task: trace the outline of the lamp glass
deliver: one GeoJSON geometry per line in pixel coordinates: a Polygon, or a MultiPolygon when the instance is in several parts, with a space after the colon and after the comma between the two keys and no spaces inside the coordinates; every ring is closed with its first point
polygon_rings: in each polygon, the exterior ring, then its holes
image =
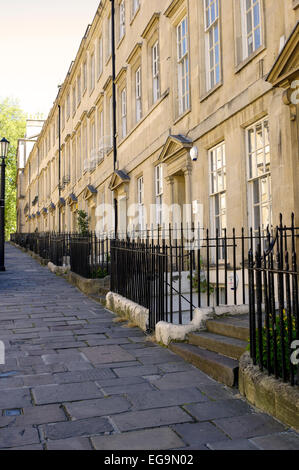
{"type": "Polygon", "coordinates": [[[8,154],[9,142],[7,139],[3,138],[0,142],[0,157],[5,158],[6,158],[8,154]]]}

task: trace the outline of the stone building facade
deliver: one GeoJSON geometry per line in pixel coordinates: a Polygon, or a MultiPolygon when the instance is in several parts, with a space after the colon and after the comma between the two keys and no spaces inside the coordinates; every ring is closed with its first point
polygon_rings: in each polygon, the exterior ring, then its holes
{"type": "Polygon", "coordinates": [[[77,228],[77,208],[88,211],[91,230],[106,231],[113,228],[114,220],[108,210],[101,209],[103,203],[116,207],[118,228],[121,232],[131,223],[143,228],[152,223],[179,222],[178,212],[187,205],[183,220],[191,221],[202,207],[202,223],[212,231],[232,228],[265,226],[277,223],[280,211],[288,224],[292,211],[296,213],[296,225],[299,226],[299,115],[298,111],[299,95],[299,0],[115,0],[117,163],[113,161],[113,140],[111,30],[111,1],[105,0],[100,3],[91,25],[87,29],[76,56],[60,89],[50,113],[22,171],[18,172],[19,198],[18,217],[25,220],[17,226],[24,232],[57,230],[74,232],[77,228]],[[178,209],[165,217],[164,206],[173,205],[178,209]],[[150,207],[155,207],[149,219],[150,207]]]}

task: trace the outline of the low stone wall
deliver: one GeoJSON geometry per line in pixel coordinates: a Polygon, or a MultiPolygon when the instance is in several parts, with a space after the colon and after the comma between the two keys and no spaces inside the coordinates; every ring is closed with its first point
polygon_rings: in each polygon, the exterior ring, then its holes
{"type": "Polygon", "coordinates": [[[87,295],[105,295],[110,288],[110,276],[106,276],[105,278],[101,279],[88,279],[81,276],[69,270],[66,277],[69,282],[78,288],[87,295]]]}
{"type": "Polygon", "coordinates": [[[144,331],[148,331],[149,321],[149,310],[120,295],[113,292],[109,292],[106,296],[106,307],[118,315],[126,317],[144,331]]]}
{"type": "Polygon", "coordinates": [[[269,376],[265,373],[261,372],[258,366],[254,366],[249,354],[249,352],[245,352],[240,359],[239,374],[239,388],[240,392],[251,404],[273,416],[283,423],[294,428],[297,431],[299,431],[299,386],[292,386],[274,378],[273,376],[269,376]]]}
{"type": "Polygon", "coordinates": [[[178,325],[162,321],[157,323],[155,330],[155,333],[157,341],[167,346],[169,345],[171,341],[184,341],[189,333],[200,330],[204,330],[206,327],[206,320],[213,318],[214,310],[213,308],[195,308],[193,315],[193,320],[189,324],[185,325],[178,325]]]}

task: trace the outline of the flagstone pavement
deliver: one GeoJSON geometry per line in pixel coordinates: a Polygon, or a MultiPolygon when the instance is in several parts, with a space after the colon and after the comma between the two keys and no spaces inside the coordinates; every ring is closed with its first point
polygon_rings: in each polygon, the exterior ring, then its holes
{"type": "Polygon", "coordinates": [[[141,330],[113,322],[115,315],[71,286],[64,278],[56,276],[20,250],[7,243],[6,250],[6,272],[0,273],[0,339],[5,345],[5,365],[0,365],[0,449],[73,450],[195,450],[215,450],[219,449],[240,450],[254,450],[299,449],[299,435],[269,416],[249,406],[239,394],[221,385],[168,350],[149,341],[141,330]]]}

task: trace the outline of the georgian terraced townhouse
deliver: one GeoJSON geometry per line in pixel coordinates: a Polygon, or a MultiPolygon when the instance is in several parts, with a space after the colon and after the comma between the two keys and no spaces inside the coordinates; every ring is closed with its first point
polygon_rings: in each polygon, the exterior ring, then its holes
{"type": "Polygon", "coordinates": [[[194,212],[198,203],[203,206],[203,225],[212,229],[266,226],[277,223],[280,211],[284,214],[284,222],[288,223],[292,210],[296,213],[295,225],[299,227],[299,114],[298,110],[299,96],[299,0],[115,0],[115,19],[117,162],[114,167],[113,149],[112,50],[111,1],[105,0],[100,3],[91,25],[89,25],[39,136],[25,162],[19,162],[18,179],[18,232],[47,231],[76,231],[77,208],[88,211],[91,229],[108,230],[107,216],[96,209],[102,203],[118,205],[118,228],[123,231],[133,217],[143,229],[147,221],[145,215],[150,205],[156,204],[155,223],[163,224],[162,204],[190,204],[194,212]],[[190,149],[195,146],[198,151],[197,161],[190,160],[190,149]],[[126,211],[134,202],[138,214],[126,211]]]}

